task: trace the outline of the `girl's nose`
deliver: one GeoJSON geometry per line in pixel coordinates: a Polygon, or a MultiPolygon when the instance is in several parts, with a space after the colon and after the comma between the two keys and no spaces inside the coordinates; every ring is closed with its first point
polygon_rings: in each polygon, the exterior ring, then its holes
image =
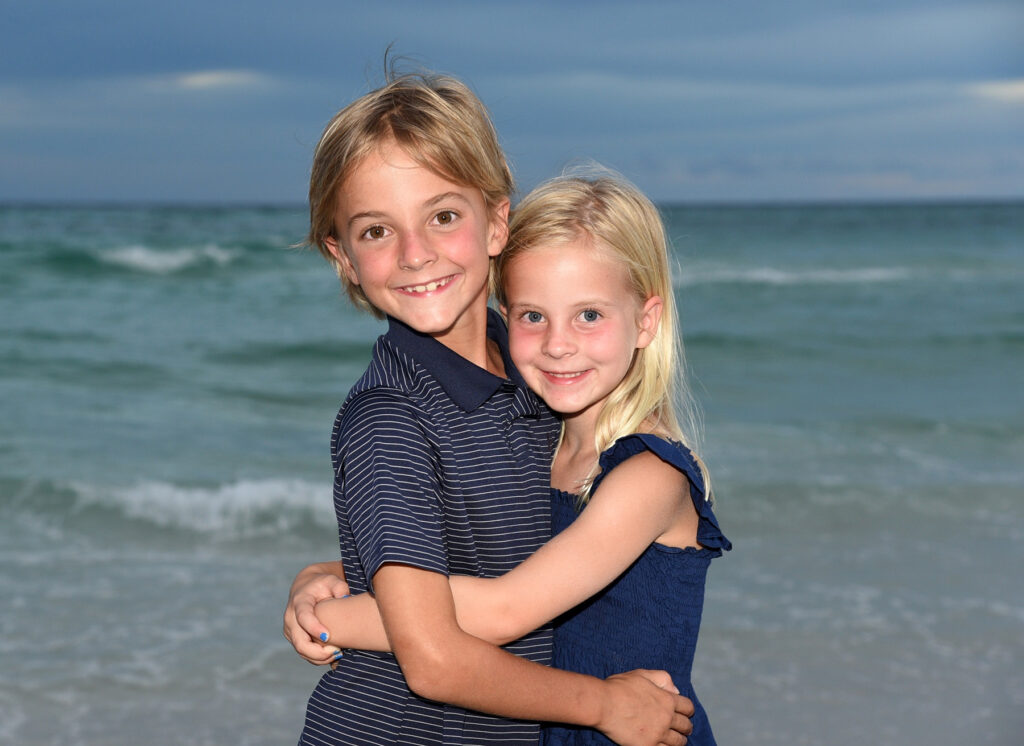
{"type": "Polygon", "coordinates": [[[437,254],[426,240],[421,236],[415,233],[407,233],[400,238],[399,253],[399,264],[402,269],[418,270],[437,259],[437,254]]]}
{"type": "Polygon", "coordinates": [[[548,331],[543,340],[543,351],[545,355],[555,358],[562,358],[575,352],[576,346],[571,335],[559,325],[555,324],[551,324],[548,331]]]}

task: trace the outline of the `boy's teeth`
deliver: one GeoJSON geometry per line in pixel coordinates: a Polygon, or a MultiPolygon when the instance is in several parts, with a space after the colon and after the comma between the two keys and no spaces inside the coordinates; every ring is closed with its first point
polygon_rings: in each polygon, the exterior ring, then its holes
{"type": "Polygon", "coordinates": [[[446,283],[445,279],[428,283],[424,285],[420,285],[412,286],[411,289],[415,292],[431,292],[435,290],[446,283]]]}

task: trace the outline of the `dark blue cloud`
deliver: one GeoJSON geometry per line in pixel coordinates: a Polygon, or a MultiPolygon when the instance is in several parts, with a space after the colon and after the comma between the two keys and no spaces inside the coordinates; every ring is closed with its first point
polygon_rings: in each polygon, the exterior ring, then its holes
{"type": "Polygon", "coordinates": [[[1024,94],[997,96],[979,83],[1024,80],[1024,9],[1018,3],[936,2],[787,3],[619,2],[431,3],[248,2],[156,4],[54,1],[11,5],[0,38],[0,199],[99,198],[301,201],[311,146],[332,111],[380,81],[387,44],[433,68],[457,74],[476,88],[491,109],[525,187],[574,158],[591,157],[611,163],[661,199],[754,199],[828,196],[1024,195],[1002,164],[1024,161],[1020,134],[1024,94]]]}

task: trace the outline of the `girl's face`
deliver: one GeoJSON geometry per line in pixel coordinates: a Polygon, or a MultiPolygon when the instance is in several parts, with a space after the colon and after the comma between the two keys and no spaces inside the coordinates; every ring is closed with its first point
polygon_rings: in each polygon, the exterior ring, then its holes
{"type": "Polygon", "coordinates": [[[529,386],[563,417],[593,425],[607,397],[626,376],[636,350],[648,346],[657,328],[663,301],[658,297],[639,299],[632,289],[625,266],[608,251],[598,246],[586,235],[571,242],[532,248],[514,259],[503,274],[511,356],[529,386]]]}

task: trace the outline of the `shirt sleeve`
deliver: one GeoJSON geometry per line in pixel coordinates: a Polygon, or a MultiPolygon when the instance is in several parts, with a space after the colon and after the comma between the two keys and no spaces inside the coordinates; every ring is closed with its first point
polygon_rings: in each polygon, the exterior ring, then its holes
{"type": "Polygon", "coordinates": [[[385,563],[399,563],[448,575],[441,507],[439,460],[428,431],[412,402],[400,393],[391,390],[373,389],[361,393],[348,402],[342,416],[336,442],[335,489],[336,510],[345,513],[370,590],[374,573],[385,563]]]}

